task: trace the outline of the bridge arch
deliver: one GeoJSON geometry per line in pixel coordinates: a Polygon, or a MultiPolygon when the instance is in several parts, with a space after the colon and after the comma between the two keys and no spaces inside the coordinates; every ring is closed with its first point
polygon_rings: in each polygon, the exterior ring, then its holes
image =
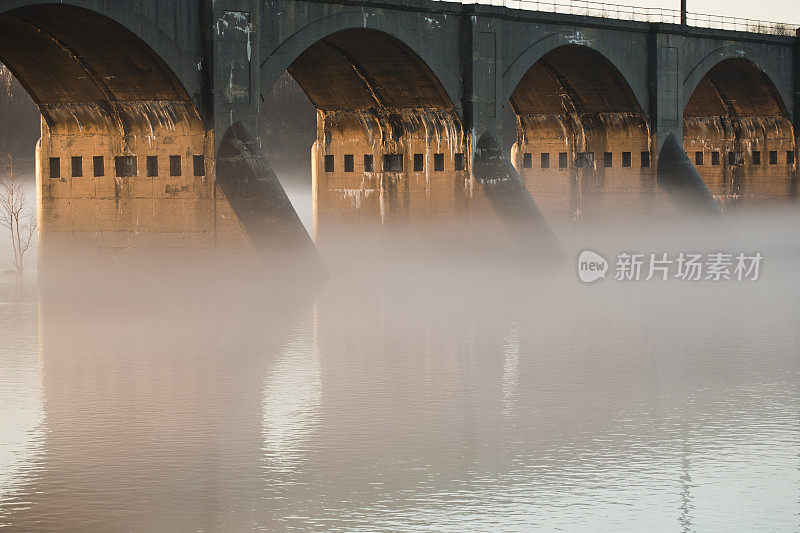
{"type": "Polygon", "coordinates": [[[712,53],[686,79],[693,90],[684,97],[686,102],[683,112],[684,146],[709,190],[723,207],[730,207],[788,200],[798,196],[795,136],[786,103],[770,76],[754,61],[741,51],[727,49],[712,53]]]}
{"type": "Polygon", "coordinates": [[[262,91],[269,92],[279,78],[303,53],[316,44],[340,32],[351,30],[372,31],[384,35],[390,40],[400,44],[419,60],[418,68],[431,71],[436,84],[441,86],[446,93],[452,106],[460,108],[463,83],[461,79],[459,64],[453,64],[426,43],[421,38],[429,29],[425,20],[420,17],[419,27],[393,23],[385,16],[372,16],[361,10],[355,10],[328,15],[305,26],[280,43],[276,48],[267,54],[261,66],[262,82],[262,91]]]}
{"type": "Polygon", "coordinates": [[[757,50],[750,49],[745,43],[720,47],[705,56],[695,63],[685,76],[683,82],[683,106],[686,107],[701,82],[707,79],[710,72],[719,64],[735,64],[740,66],[739,71],[748,74],[760,73],[763,77],[763,86],[767,88],[769,96],[777,100],[786,112],[786,103],[791,103],[790,84],[783,90],[779,89],[774,80],[780,79],[781,73],[780,66],[771,61],[763,60],[757,50]]]}
{"type": "Polygon", "coordinates": [[[574,220],[634,212],[651,213],[657,195],[651,161],[649,128],[643,108],[624,76],[609,59],[592,47],[570,42],[548,50],[526,71],[510,94],[509,101],[517,119],[516,142],[512,148],[512,160],[542,210],[552,218],[570,218],[574,220]]]}
{"type": "Polygon", "coordinates": [[[347,12],[331,18],[347,24],[316,23],[294,35],[266,63],[268,70],[286,68],[316,109],[316,137],[311,154],[314,232],[317,237],[340,226],[352,224],[371,227],[407,222],[423,216],[445,220],[468,203],[474,183],[469,178],[468,138],[457,109],[459,85],[451,80],[449,91],[425,58],[403,39],[412,39],[411,34],[399,39],[395,28],[383,31],[364,23],[371,20],[360,12],[357,21],[347,12]],[[341,25],[356,26],[331,31],[341,25]]]}
{"type": "MultiPolygon", "coordinates": [[[[41,139],[36,148],[40,243],[49,255],[64,250],[71,254],[82,247],[116,255],[136,247],[151,247],[160,243],[177,247],[213,246],[215,231],[213,201],[213,133],[206,130],[196,105],[178,75],[144,39],[117,20],[97,10],[68,3],[30,3],[0,12],[0,58],[33,99],[42,114],[41,139]]],[[[115,3],[102,3],[111,13],[121,8],[115,3]]],[[[131,14],[128,22],[137,18],[131,14]]]]}
{"type": "Polygon", "coordinates": [[[94,0],[63,0],[59,2],[35,0],[0,0],[0,16],[26,11],[32,13],[59,9],[66,21],[73,21],[83,29],[88,29],[90,35],[105,26],[105,22],[112,21],[120,28],[136,36],[138,41],[147,45],[180,81],[193,100],[198,103],[201,97],[202,73],[197,66],[202,57],[202,41],[199,31],[201,12],[199,5],[192,3],[175,3],[162,7],[153,2],[143,2],[135,4],[128,2],[105,2],[94,0]],[[178,29],[177,21],[181,21],[182,27],[178,29]],[[68,16],[68,11],[77,16],[68,16]],[[89,17],[84,19],[81,14],[89,17]]]}
{"type": "Polygon", "coordinates": [[[22,84],[40,109],[50,127],[72,123],[70,127],[80,130],[84,123],[119,128],[123,134],[143,121],[199,122],[199,116],[186,89],[175,73],[147,43],[120,23],[96,11],[68,4],[44,4],[38,3],[3,11],[0,15],[0,59],[22,84]]]}
{"type": "Polygon", "coordinates": [[[440,81],[424,60],[402,42],[389,34],[371,29],[347,29],[331,34],[312,44],[291,63],[288,70],[303,89],[317,108],[324,111],[383,108],[395,110],[417,108],[453,108],[453,103],[440,81]]]}
{"type": "Polygon", "coordinates": [[[556,49],[564,46],[585,48],[595,52],[618,72],[625,84],[632,92],[640,109],[647,111],[649,100],[646,83],[637,83],[637,80],[643,80],[641,74],[623,53],[623,47],[616,46],[603,40],[588,38],[579,30],[550,33],[534,42],[513,59],[503,74],[503,101],[509,100],[523,78],[542,57],[556,49]]]}

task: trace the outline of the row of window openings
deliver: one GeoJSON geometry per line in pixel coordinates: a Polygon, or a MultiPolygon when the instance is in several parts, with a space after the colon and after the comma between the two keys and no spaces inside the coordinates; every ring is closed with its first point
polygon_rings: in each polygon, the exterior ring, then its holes
{"type": "MultiPolygon", "coordinates": [[[[404,172],[404,159],[403,154],[385,154],[383,157],[383,171],[388,172],[404,172]]],[[[425,168],[425,163],[424,154],[413,154],[413,172],[424,172],[425,168]]],[[[433,167],[434,172],[443,172],[445,168],[444,154],[437,153],[433,155],[434,163],[433,167]]],[[[453,159],[454,171],[465,171],[465,158],[463,153],[455,153],[453,159]]],[[[374,172],[374,159],[372,154],[365,154],[363,160],[364,172],[374,172]]],[[[324,168],[325,172],[335,172],[335,159],[334,155],[325,155],[324,164],[324,168]]],[[[344,157],[344,172],[354,172],[354,155],[346,154],[344,157]]]]}
{"type": "MultiPolygon", "coordinates": [[[[744,153],[732,151],[728,153],[728,165],[740,165],[744,164],[744,153]]],[[[704,163],[704,152],[698,150],[695,154],[695,164],[701,167],[704,163]]],[[[752,165],[761,165],[761,151],[752,151],[752,165]]],[[[770,165],[778,164],[778,151],[769,151],[768,156],[770,165]]],[[[716,151],[711,153],[711,165],[720,165],[720,152],[716,151]]],[[[796,154],[792,151],[786,151],[786,164],[790,165],[794,164],[796,154]]]]}
{"type": "MultiPolygon", "coordinates": [[[[744,152],[728,152],[728,162],[731,166],[744,164],[744,152]]],[[[593,160],[593,152],[578,153],[577,166],[588,166],[593,160]]],[[[533,157],[531,153],[523,153],[523,168],[533,168],[533,157]]],[[[540,162],[542,169],[550,168],[550,153],[541,153],[540,162]]],[[[608,168],[613,166],[613,154],[605,151],[603,161],[603,166],[608,168]]],[[[643,151],[641,155],[641,167],[645,168],[650,167],[650,153],[643,151]]],[[[559,169],[566,169],[568,164],[567,153],[563,152],[559,154],[559,169]]],[[[622,167],[631,167],[631,152],[622,152],[622,167]]],[[[752,164],[761,165],[761,151],[752,151],[752,164]]],[[[704,153],[698,150],[695,154],[695,164],[699,166],[704,164],[704,153]]],[[[769,151],[769,164],[773,165],[778,163],[778,151],[769,151]]],[[[786,151],[786,165],[794,164],[796,154],[792,151],[786,151]]],[[[720,152],[712,152],[711,165],[720,165],[720,152]]]]}
{"type": "MultiPolygon", "coordinates": [[[[591,165],[594,160],[594,152],[583,152],[577,154],[576,162],[576,166],[583,167],[591,165]]],[[[550,153],[540,153],[540,165],[542,169],[546,169],[550,168],[550,153]]],[[[562,151],[559,155],[558,169],[566,169],[568,166],[568,154],[562,151]]],[[[533,153],[523,153],[523,168],[533,168],[533,153]]],[[[632,167],[632,156],[631,152],[622,152],[622,167],[632,167]]],[[[641,151],[641,167],[646,168],[650,167],[650,152],[646,151],[641,151]]],[[[604,151],[603,166],[608,168],[613,166],[613,153],[604,151]]]]}
{"type": "MultiPolygon", "coordinates": [[[[138,175],[137,160],[136,156],[118,156],[114,158],[115,173],[116,177],[131,177],[138,175]]],[[[182,159],[181,155],[169,156],[170,163],[169,167],[170,177],[182,176],[182,159]]],[[[93,173],[95,177],[105,176],[105,156],[94,156],[92,159],[93,173]]],[[[83,157],[74,155],[71,159],[71,177],[83,177],[83,157]]],[[[206,175],[204,155],[193,156],[193,174],[198,177],[206,175]]],[[[146,163],[147,177],[158,177],[158,156],[146,156],[146,163]]],[[[50,178],[56,179],[61,177],[61,162],[59,157],[51,157],[49,161],[50,171],[50,178]]]]}

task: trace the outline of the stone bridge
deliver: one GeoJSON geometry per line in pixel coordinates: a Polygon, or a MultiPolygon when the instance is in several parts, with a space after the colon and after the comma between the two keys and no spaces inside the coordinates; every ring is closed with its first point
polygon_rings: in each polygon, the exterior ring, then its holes
{"type": "Polygon", "coordinates": [[[362,1],[244,0],[75,0],[51,3],[22,0],[0,0],[0,60],[14,73],[42,111],[42,137],[37,149],[40,237],[43,248],[85,247],[123,254],[139,248],[253,248],[268,252],[277,243],[311,242],[259,148],[260,105],[282,74],[288,70],[317,109],[317,140],[312,148],[316,232],[343,218],[366,224],[385,224],[405,218],[448,218],[460,215],[502,218],[507,195],[496,192],[496,181],[514,180],[513,193],[531,196],[546,217],[580,219],[618,210],[668,211],[656,172],[661,148],[671,133],[682,145],[710,193],[723,206],[784,202],[797,196],[796,132],[800,131],[800,38],[425,0],[362,1]],[[493,176],[477,171],[481,142],[494,136],[508,147],[513,168],[493,176]],[[502,117],[508,105],[515,116],[512,128],[502,117]]]}

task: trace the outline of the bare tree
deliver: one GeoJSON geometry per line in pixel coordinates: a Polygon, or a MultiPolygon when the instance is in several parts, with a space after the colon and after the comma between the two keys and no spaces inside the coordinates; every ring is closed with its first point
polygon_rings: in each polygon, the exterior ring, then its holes
{"type": "Polygon", "coordinates": [[[0,157],[16,152],[19,156],[15,162],[18,167],[29,168],[33,166],[33,151],[29,148],[34,145],[40,134],[40,115],[36,106],[23,88],[4,65],[0,64],[0,157]]]}
{"type": "Polygon", "coordinates": [[[24,256],[30,247],[36,227],[35,211],[26,197],[23,185],[14,170],[14,156],[9,154],[2,159],[2,170],[0,174],[0,226],[8,228],[11,238],[15,270],[20,274],[24,271],[24,256]]]}

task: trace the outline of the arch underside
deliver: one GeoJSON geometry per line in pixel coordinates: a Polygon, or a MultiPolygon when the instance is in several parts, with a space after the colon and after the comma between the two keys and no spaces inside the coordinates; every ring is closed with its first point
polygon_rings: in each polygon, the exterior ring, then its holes
{"type": "Polygon", "coordinates": [[[71,122],[77,125],[94,124],[128,131],[161,123],[198,122],[199,117],[185,89],[160,57],[138,37],[121,25],[94,11],[62,4],[43,4],[16,9],[0,14],[0,59],[26,88],[50,126],[71,122]]]}
{"type": "Polygon", "coordinates": [[[546,54],[529,69],[511,95],[511,104],[517,114],[590,113],[641,113],[641,109],[633,93],[625,79],[611,63],[596,51],[576,45],[565,45],[557,48],[546,54]]]}
{"type": "Polygon", "coordinates": [[[684,110],[684,147],[713,196],[724,206],[749,205],[767,202],[785,201],[797,195],[797,185],[794,132],[785,106],[778,92],[767,75],[747,59],[731,58],[722,61],[712,68],[697,85],[684,110]]]}
{"type": "Polygon", "coordinates": [[[778,92],[765,73],[745,59],[728,59],[719,63],[706,74],[695,89],[684,111],[684,117],[699,116],[779,116],[788,117],[787,111],[778,92]]]}
{"type": "Polygon", "coordinates": [[[294,61],[288,70],[318,109],[325,111],[367,109],[452,108],[452,104],[443,87],[431,70],[412,50],[398,40],[378,31],[353,29],[338,32],[322,39],[311,46],[294,61]]]}
{"type": "Polygon", "coordinates": [[[517,140],[512,151],[512,159],[540,207],[549,217],[580,219],[589,216],[635,211],[652,213],[657,191],[651,170],[649,147],[650,137],[647,122],[632,90],[620,72],[597,51],[579,45],[564,45],[550,51],[529,69],[511,95],[510,102],[517,116],[517,140]]]}

